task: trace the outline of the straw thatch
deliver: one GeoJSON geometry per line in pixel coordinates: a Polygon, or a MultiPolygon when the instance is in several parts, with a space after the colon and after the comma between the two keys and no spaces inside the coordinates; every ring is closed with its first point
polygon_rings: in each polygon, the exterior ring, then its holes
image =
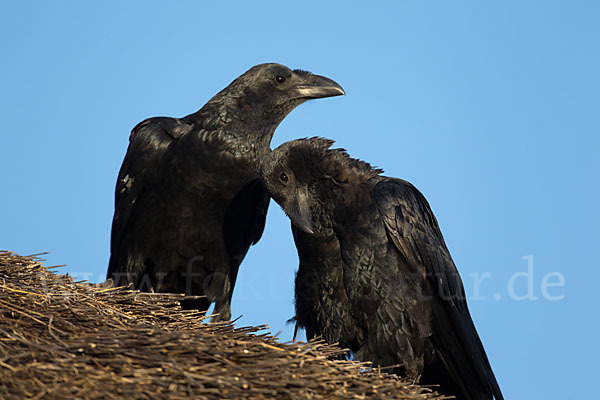
{"type": "Polygon", "coordinates": [[[124,398],[135,399],[158,398],[180,399],[199,398],[300,398],[323,399],[350,398],[441,399],[429,390],[368,368],[365,364],[331,359],[343,353],[339,348],[319,342],[283,344],[268,334],[259,334],[265,327],[237,328],[228,323],[208,323],[198,312],[182,311],[179,306],[180,295],[166,294],[151,294],[72,281],[71,277],[52,273],[36,257],[22,257],[9,252],[0,251],[0,394],[0,398],[124,398]]]}

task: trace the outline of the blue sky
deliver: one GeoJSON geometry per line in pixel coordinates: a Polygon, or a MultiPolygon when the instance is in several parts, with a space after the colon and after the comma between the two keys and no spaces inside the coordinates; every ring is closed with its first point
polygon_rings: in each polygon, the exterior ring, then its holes
{"type": "MultiPolygon", "coordinates": [[[[255,63],[276,62],[332,77],[346,89],[347,96],[308,102],[297,109],[278,127],[272,146],[300,137],[319,135],[333,138],[352,154],[413,183],[428,197],[465,283],[472,315],[507,399],[563,399],[589,396],[587,384],[596,380],[598,355],[598,249],[600,146],[600,2],[508,1],[379,2],[369,6],[350,6],[348,2],[161,2],[4,1],[0,5],[0,35],[3,57],[0,67],[0,114],[2,118],[2,156],[0,160],[0,247],[26,254],[48,251],[47,265],[66,264],[62,270],[96,282],[104,279],[109,253],[109,236],[116,176],[127,147],[129,131],[138,121],[155,115],[182,116],[197,110],[212,96],[255,63]]],[[[286,342],[294,330],[285,321],[293,315],[293,281],[298,262],[286,216],[272,204],[264,237],[243,262],[233,302],[233,316],[243,315],[240,324],[268,324],[286,342]]]]}

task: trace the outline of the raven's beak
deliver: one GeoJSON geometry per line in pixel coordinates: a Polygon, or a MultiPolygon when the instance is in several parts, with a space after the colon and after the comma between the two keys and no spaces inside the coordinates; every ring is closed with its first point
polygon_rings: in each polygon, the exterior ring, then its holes
{"type": "Polygon", "coordinates": [[[292,89],[296,92],[297,98],[301,98],[312,99],[345,95],[345,92],[341,86],[331,79],[322,76],[310,74],[310,75],[303,77],[302,81],[292,89]]]}
{"type": "Polygon", "coordinates": [[[293,206],[293,212],[289,213],[289,215],[294,225],[301,230],[309,234],[314,234],[313,228],[312,215],[310,209],[310,205],[309,201],[308,192],[306,189],[299,189],[297,193],[295,204],[293,206]]]}

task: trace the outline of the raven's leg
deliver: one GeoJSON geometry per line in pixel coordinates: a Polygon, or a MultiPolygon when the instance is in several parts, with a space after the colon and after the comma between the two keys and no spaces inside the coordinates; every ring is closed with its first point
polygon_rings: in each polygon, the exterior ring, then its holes
{"type": "Polygon", "coordinates": [[[230,302],[231,296],[227,295],[222,298],[217,300],[215,304],[215,308],[214,311],[215,315],[211,318],[211,322],[226,321],[230,320],[231,316],[231,311],[230,302]]]}

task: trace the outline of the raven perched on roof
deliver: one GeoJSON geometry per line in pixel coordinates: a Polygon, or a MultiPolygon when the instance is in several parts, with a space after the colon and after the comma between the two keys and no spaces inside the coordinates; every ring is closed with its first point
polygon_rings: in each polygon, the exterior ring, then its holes
{"type": "Polygon", "coordinates": [[[297,325],[305,328],[308,339],[321,335],[328,343],[339,342],[341,346],[351,349],[358,359],[382,366],[400,365],[393,370],[403,376],[420,377],[420,383],[439,384],[441,393],[456,395],[461,399],[503,399],[502,395],[468,310],[462,281],[448,251],[436,220],[424,196],[408,182],[380,175],[381,171],[364,162],[349,157],[343,149],[330,149],[333,141],[319,138],[289,141],[276,149],[263,160],[261,177],[269,192],[290,218],[300,263],[296,278],[295,296],[297,325]]]}
{"type": "Polygon", "coordinates": [[[142,121],[132,130],[129,146],[117,180],[115,206],[111,238],[111,253],[107,275],[118,285],[131,282],[136,289],[161,292],[175,292],[207,297],[188,301],[183,307],[205,310],[215,301],[216,320],[227,320],[231,317],[230,304],[239,266],[251,244],[257,243],[262,234],[269,201],[268,195],[259,182],[259,159],[270,151],[270,142],[277,126],[295,107],[307,100],[345,94],[343,89],[333,80],[301,70],[292,70],[282,65],[272,63],[254,66],[206,103],[199,111],[182,118],[155,117],[142,121]]]}

